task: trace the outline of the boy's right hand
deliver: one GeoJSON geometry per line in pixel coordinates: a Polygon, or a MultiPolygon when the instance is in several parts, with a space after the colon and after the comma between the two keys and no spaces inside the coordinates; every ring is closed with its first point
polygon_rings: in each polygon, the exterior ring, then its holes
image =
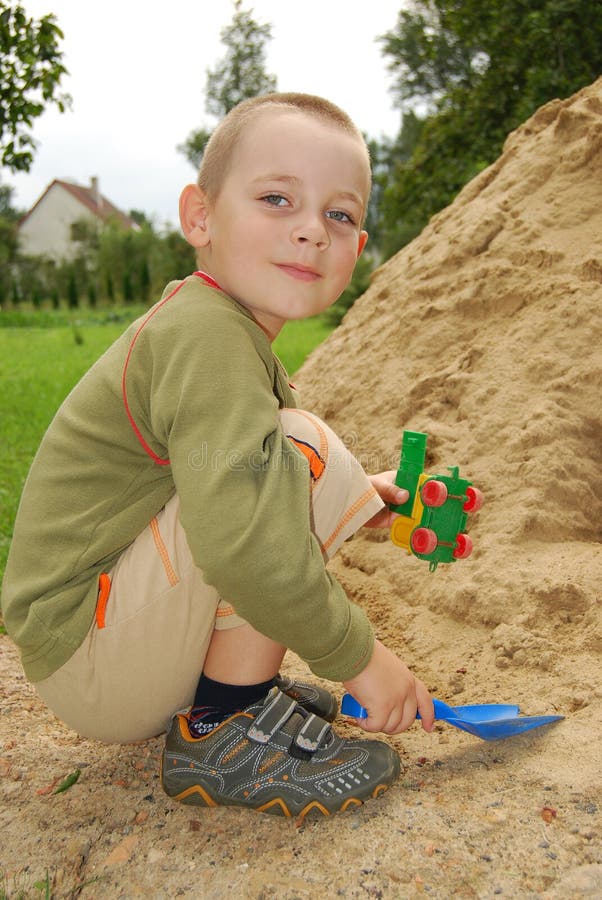
{"type": "Polygon", "coordinates": [[[357,724],[368,732],[381,732],[387,734],[397,734],[409,728],[416,719],[416,713],[420,712],[422,728],[428,732],[432,731],[434,720],[434,713],[432,700],[426,687],[394,653],[377,640],[371,660],[363,671],[357,676],[343,683],[345,688],[369,712],[366,719],[356,720],[357,724]]]}

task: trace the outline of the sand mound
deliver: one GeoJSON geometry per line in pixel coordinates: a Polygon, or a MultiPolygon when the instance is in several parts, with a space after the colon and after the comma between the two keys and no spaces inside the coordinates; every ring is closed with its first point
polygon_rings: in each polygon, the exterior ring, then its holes
{"type": "Polygon", "coordinates": [[[472,558],[428,573],[426,565],[367,532],[346,546],[337,572],[360,602],[370,605],[380,631],[444,694],[464,693],[463,701],[512,699],[530,711],[557,708],[568,716],[581,708],[583,723],[599,716],[601,616],[598,602],[602,577],[601,379],[602,235],[602,79],[568,100],[550,102],[508,138],[500,159],[467,185],[451,206],[433,218],[420,236],[375,273],[370,289],[356,303],[342,325],[305,365],[297,379],[305,402],[338,430],[371,471],[396,466],[403,427],[429,432],[428,471],[435,472],[455,464],[485,492],[486,504],[470,526],[476,547],[472,558]],[[386,601],[370,601],[375,582],[385,587],[386,601]]]}

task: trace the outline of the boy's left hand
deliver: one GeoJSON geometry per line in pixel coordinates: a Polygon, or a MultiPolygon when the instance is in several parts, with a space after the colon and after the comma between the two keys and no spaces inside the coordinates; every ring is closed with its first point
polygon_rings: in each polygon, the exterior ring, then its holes
{"type": "Polygon", "coordinates": [[[396,470],[391,470],[381,473],[367,476],[381,498],[387,505],[374,516],[365,523],[365,527],[390,527],[399,514],[389,510],[388,504],[404,504],[409,498],[409,491],[398,487],[395,483],[396,470]]]}

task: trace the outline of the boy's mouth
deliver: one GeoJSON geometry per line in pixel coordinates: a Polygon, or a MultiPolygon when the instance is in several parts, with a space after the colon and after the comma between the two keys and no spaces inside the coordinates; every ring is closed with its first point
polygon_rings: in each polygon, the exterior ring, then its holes
{"type": "Polygon", "coordinates": [[[310,267],[299,264],[292,263],[290,264],[276,264],[279,269],[291,277],[301,281],[315,281],[322,277],[316,270],[310,267]]]}

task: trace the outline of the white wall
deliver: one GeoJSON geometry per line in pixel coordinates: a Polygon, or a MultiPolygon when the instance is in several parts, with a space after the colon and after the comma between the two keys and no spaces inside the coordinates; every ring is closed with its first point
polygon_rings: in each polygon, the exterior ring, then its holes
{"type": "Polygon", "coordinates": [[[77,246],[71,239],[71,227],[73,223],[83,220],[98,221],[94,215],[59,184],[54,184],[33,210],[19,229],[19,240],[21,252],[32,255],[44,255],[57,259],[71,258],[75,253],[77,246]]]}

